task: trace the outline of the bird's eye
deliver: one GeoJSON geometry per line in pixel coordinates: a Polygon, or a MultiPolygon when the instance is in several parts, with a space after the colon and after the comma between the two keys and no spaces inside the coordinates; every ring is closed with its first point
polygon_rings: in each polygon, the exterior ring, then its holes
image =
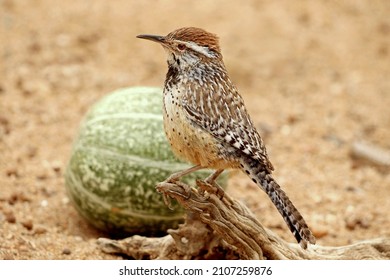
{"type": "Polygon", "coordinates": [[[184,51],[186,48],[185,44],[179,44],[178,43],[177,48],[179,51],[184,51]]]}

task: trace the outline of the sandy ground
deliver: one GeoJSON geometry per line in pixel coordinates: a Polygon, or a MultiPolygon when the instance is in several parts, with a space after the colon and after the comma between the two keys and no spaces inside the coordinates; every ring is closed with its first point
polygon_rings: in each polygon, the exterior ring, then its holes
{"type": "MultiPolygon", "coordinates": [[[[359,163],[350,156],[350,146],[355,141],[361,139],[390,150],[390,2],[385,0],[315,1],[110,1],[48,1],[1,0],[0,8],[0,259],[117,259],[122,257],[101,253],[96,245],[96,239],[104,234],[92,228],[78,215],[66,195],[63,177],[73,141],[82,117],[91,105],[101,97],[118,88],[138,85],[162,86],[166,72],[165,53],[155,45],[135,38],[138,33],[166,34],[181,26],[197,26],[219,34],[225,62],[232,78],[246,101],[248,109],[265,139],[271,160],[276,168],[275,176],[306,219],[321,245],[337,246],[379,237],[390,237],[390,175],[388,169],[379,168],[368,163],[359,163]]],[[[266,196],[243,175],[235,174],[230,181],[229,193],[245,202],[265,225],[290,241],[294,241],[283,221],[266,196]]]]}

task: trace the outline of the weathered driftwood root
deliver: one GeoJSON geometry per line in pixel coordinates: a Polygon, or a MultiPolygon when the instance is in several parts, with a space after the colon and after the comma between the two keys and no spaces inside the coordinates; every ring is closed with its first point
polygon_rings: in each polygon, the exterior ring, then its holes
{"type": "Polygon", "coordinates": [[[150,238],[137,235],[121,240],[115,240],[104,238],[98,238],[98,246],[106,253],[113,253],[125,255],[135,259],[238,259],[239,257],[236,253],[228,248],[220,237],[213,233],[213,230],[205,224],[201,222],[198,215],[189,214],[184,224],[180,225],[178,229],[172,230],[168,230],[168,235],[158,238],[150,238]]]}
{"type": "Polygon", "coordinates": [[[168,230],[169,235],[159,238],[150,238],[135,236],[118,241],[101,238],[97,242],[103,251],[110,253],[121,253],[137,259],[208,259],[212,258],[227,259],[237,258],[242,259],[390,259],[390,239],[376,239],[362,242],[347,246],[337,247],[310,246],[307,250],[303,250],[299,245],[286,242],[269,230],[263,227],[250,211],[240,202],[232,199],[225,193],[222,199],[209,192],[210,186],[199,180],[197,183],[201,191],[192,188],[189,195],[188,188],[173,184],[168,188],[160,189],[163,195],[177,200],[187,211],[186,223],[176,230],[168,230]]]}

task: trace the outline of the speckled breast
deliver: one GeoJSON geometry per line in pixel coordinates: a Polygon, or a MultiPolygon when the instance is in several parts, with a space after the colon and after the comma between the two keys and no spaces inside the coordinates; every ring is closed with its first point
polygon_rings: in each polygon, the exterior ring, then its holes
{"type": "Polygon", "coordinates": [[[230,166],[219,153],[218,144],[213,136],[202,129],[194,125],[186,116],[187,113],[182,106],[181,102],[183,94],[177,86],[173,86],[170,90],[164,90],[164,101],[163,99],[164,109],[163,115],[164,121],[164,128],[168,139],[174,153],[180,158],[188,161],[194,164],[217,169],[222,169],[229,168],[230,166]]]}

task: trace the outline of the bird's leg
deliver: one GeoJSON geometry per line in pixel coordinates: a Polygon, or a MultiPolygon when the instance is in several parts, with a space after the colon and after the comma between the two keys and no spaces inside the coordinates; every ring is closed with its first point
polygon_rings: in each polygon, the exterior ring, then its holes
{"type": "Polygon", "coordinates": [[[225,169],[218,169],[204,180],[208,183],[213,184],[217,178],[221,175],[224,170],[225,169]]]}
{"type": "Polygon", "coordinates": [[[197,180],[197,185],[201,188],[202,192],[207,191],[210,193],[214,193],[215,195],[221,199],[224,197],[224,191],[220,185],[216,182],[216,179],[221,175],[224,170],[225,169],[218,169],[204,180],[197,180]]]}
{"type": "Polygon", "coordinates": [[[182,177],[189,174],[205,168],[199,165],[195,165],[195,166],[189,168],[178,172],[174,173],[171,175],[165,180],[162,182],[168,182],[173,183],[177,181],[182,177]]]}
{"type": "Polygon", "coordinates": [[[183,189],[187,199],[190,197],[191,191],[191,187],[188,185],[179,181],[178,180],[182,177],[189,174],[204,168],[205,167],[199,166],[201,165],[197,165],[192,167],[175,173],[171,175],[165,180],[161,182],[156,185],[156,190],[163,195],[164,203],[171,209],[172,209],[168,192],[170,191],[174,191],[175,187],[178,186],[182,188],[183,189]]]}

